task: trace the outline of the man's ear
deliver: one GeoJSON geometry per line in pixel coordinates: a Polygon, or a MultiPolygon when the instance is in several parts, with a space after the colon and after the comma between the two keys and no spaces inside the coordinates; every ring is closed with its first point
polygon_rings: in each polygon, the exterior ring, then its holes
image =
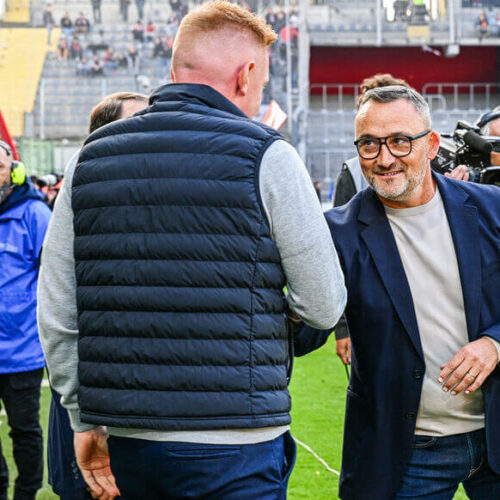
{"type": "Polygon", "coordinates": [[[171,79],[174,84],[175,82],[175,74],[173,68],[173,66],[171,66],[170,71],[171,79]]]}
{"type": "Polygon", "coordinates": [[[434,131],[431,131],[429,135],[428,143],[429,145],[427,157],[430,160],[434,159],[439,149],[440,142],[440,138],[438,133],[434,131]]]}
{"type": "Polygon", "coordinates": [[[237,83],[237,87],[236,91],[237,95],[241,95],[243,96],[247,95],[249,87],[250,72],[254,69],[256,63],[252,60],[246,63],[240,70],[238,74],[237,83]]]}

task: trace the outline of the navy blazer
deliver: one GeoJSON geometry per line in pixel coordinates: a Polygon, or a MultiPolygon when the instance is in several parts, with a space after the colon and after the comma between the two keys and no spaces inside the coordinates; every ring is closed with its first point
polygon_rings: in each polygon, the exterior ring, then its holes
{"type": "MultiPolygon", "coordinates": [[[[396,491],[411,453],[425,367],[421,344],[410,289],[391,229],[382,204],[372,189],[368,188],[355,196],[349,204],[327,211],[326,216],[344,271],[348,293],[346,314],[352,341],[352,361],[351,378],[347,392],[340,497],[347,500],[388,500],[396,491]]],[[[442,197],[456,251],[464,299],[468,335],[471,342],[486,334],[500,341],[500,188],[492,186],[482,186],[434,175],[442,197]]],[[[483,384],[485,404],[487,448],[489,463],[493,470],[500,474],[500,371],[498,367],[483,384]]]]}

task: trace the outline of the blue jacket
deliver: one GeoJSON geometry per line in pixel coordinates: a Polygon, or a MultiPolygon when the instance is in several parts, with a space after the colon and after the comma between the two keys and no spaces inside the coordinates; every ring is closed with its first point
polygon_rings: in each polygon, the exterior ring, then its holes
{"type": "Polygon", "coordinates": [[[33,185],[28,182],[16,188],[0,206],[0,373],[13,373],[38,369],[44,367],[44,358],[38,335],[36,320],[36,293],[40,253],[51,212],[33,185]]]}
{"type": "Polygon", "coordinates": [[[248,119],[238,108],[212,88],[202,85],[175,84],[162,87],[151,96],[149,109],[139,115],[104,126],[90,136],[81,153],[72,188],[75,235],[75,253],[79,323],[79,407],[83,422],[120,427],[136,427],[164,430],[190,430],[278,426],[290,423],[290,399],[287,388],[291,348],[286,322],[283,289],[285,278],[260,198],[258,175],[261,158],[270,144],[281,137],[276,131],[248,119]]]}
{"type": "MultiPolygon", "coordinates": [[[[417,324],[410,290],[393,235],[382,204],[372,189],[368,188],[355,196],[350,203],[327,212],[326,217],[342,264],[349,296],[346,312],[352,343],[352,371],[347,394],[340,495],[344,500],[387,500],[395,493],[411,453],[425,367],[417,324]]],[[[456,251],[463,292],[468,334],[471,342],[487,334],[500,342],[500,189],[457,181],[433,174],[443,201],[456,251]]],[[[495,472],[500,473],[500,371],[498,367],[483,384],[486,424],[486,439],[489,464],[495,472]]]]}

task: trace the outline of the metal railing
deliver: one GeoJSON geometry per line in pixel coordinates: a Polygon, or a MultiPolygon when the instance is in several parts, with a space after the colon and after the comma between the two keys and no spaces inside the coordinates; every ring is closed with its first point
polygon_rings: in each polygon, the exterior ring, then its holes
{"type": "Polygon", "coordinates": [[[424,96],[430,95],[434,96],[439,95],[444,97],[447,103],[451,103],[451,107],[447,106],[447,109],[458,110],[467,110],[474,111],[478,110],[491,109],[500,103],[500,83],[484,83],[429,83],[424,85],[422,92],[424,96]]]}

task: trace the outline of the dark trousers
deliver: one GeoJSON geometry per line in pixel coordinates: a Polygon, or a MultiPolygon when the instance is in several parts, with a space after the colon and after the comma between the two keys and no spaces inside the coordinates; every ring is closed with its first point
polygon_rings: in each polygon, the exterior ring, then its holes
{"type": "Polygon", "coordinates": [[[52,389],[52,398],[49,415],[49,422],[47,446],[48,480],[52,487],[54,492],[59,496],[61,500],[89,500],[92,498],[82,477],[77,465],[74,451],[73,438],[73,432],[70,425],[68,413],[62,406],[60,402],[60,395],[52,389]]]}
{"type": "Polygon", "coordinates": [[[272,441],[248,445],[213,445],[171,442],[161,442],[111,436],[108,441],[112,469],[121,493],[121,500],[162,500],[167,499],[172,500],[188,498],[210,500],[286,500],[286,491],[289,477],[295,462],[296,446],[289,432],[288,432],[272,441]]]}
{"type": "MultiPolygon", "coordinates": [[[[43,368],[38,370],[8,374],[0,374],[0,397],[7,414],[10,431],[9,435],[13,443],[13,455],[18,471],[18,476],[15,482],[14,500],[34,500],[37,490],[42,486],[43,468],[43,446],[42,431],[39,421],[40,397],[40,388],[43,375],[43,368]]],[[[0,497],[7,488],[9,483],[8,470],[5,460],[1,452],[1,443],[0,445],[0,497]]]]}

